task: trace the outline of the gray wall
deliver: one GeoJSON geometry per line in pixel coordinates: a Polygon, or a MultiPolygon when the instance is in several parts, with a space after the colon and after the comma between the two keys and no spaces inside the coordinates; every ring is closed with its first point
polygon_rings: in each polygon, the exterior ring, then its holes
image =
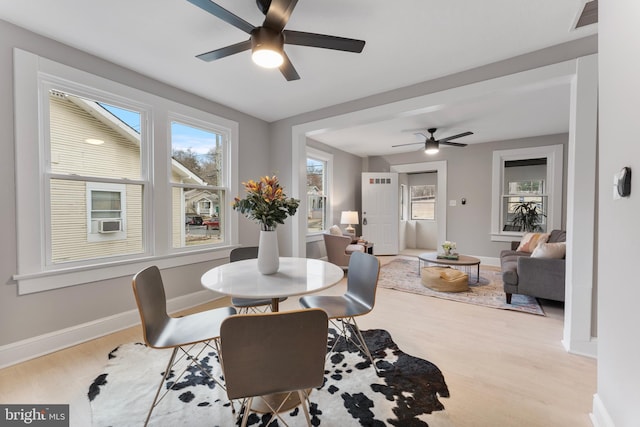
{"type": "MultiPolygon", "coordinates": [[[[447,239],[456,242],[460,252],[476,256],[491,257],[498,257],[501,250],[510,248],[508,242],[495,242],[490,240],[491,224],[492,158],[494,150],[512,149],[560,144],[565,145],[564,166],[565,172],[567,162],[566,149],[568,141],[568,134],[560,134],[530,138],[470,145],[464,148],[446,149],[433,156],[424,155],[424,162],[445,160],[447,164],[447,205],[449,200],[457,200],[457,207],[447,206],[447,239]],[[461,205],[460,200],[464,197],[467,201],[466,205],[461,205]]],[[[390,156],[368,158],[370,171],[381,172],[388,172],[393,165],[417,163],[416,153],[409,152],[390,156]]],[[[565,223],[565,204],[563,200],[563,226],[565,223]]],[[[566,181],[563,187],[563,196],[566,192],[566,181]]]]}
{"type": "Polygon", "coordinates": [[[640,352],[640,311],[638,307],[640,292],[637,269],[640,235],[638,220],[640,205],[640,147],[638,141],[638,115],[640,111],[640,86],[637,79],[640,74],[640,58],[635,54],[640,43],[639,9],[637,0],[602,1],[599,6],[600,32],[599,61],[599,173],[600,179],[598,253],[598,388],[593,411],[600,426],[632,427],[640,423],[640,369],[638,363],[640,352]],[[629,198],[612,200],[612,177],[624,166],[632,167],[632,192],[629,198]]]}
{"type": "MultiPolygon", "coordinates": [[[[0,157],[0,197],[3,202],[0,206],[0,244],[2,249],[0,259],[0,275],[3,285],[0,290],[0,346],[10,343],[135,309],[131,286],[131,277],[125,277],[18,297],[16,284],[11,280],[17,269],[16,252],[15,183],[13,109],[13,48],[17,47],[82,70],[239,122],[239,179],[243,181],[271,171],[261,159],[269,158],[268,124],[262,121],[163,84],[95,57],[44,38],[0,20],[0,94],[0,145],[2,153],[0,157]]],[[[213,261],[164,271],[169,298],[201,291],[200,277],[204,271],[214,265],[213,261]]],[[[241,243],[248,244],[258,243],[258,227],[253,224],[241,224],[239,236],[241,243]]]]}

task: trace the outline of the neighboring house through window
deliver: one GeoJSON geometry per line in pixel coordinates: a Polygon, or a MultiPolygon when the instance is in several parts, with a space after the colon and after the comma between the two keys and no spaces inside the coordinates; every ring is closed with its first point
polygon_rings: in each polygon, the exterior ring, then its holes
{"type": "Polygon", "coordinates": [[[162,268],[212,260],[212,253],[193,250],[204,247],[213,249],[232,242],[236,235],[235,228],[225,222],[231,210],[225,196],[238,187],[232,185],[238,149],[231,142],[237,133],[237,123],[89,74],[15,49],[16,175],[18,227],[18,273],[14,276],[21,294],[133,274],[153,259],[162,268]]]}

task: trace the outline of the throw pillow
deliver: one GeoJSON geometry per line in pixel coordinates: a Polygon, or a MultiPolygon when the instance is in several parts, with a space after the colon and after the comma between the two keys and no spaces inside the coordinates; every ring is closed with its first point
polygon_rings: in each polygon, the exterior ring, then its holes
{"type": "Polygon", "coordinates": [[[557,242],[555,243],[542,243],[537,246],[534,250],[531,255],[532,258],[552,258],[561,259],[565,257],[566,251],[566,242],[557,242]]]}
{"type": "Polygon", "coordinates": [[[539,243],[546,243],[549,237],[550,233],[525,233],[520,244],[517,249],[517,251],[524,252],[532,253],[539,243]]]}
{"type": "Polygon", "coordinates": [[[342,236],[343,234],[339,226],[338,225],[334,225],[329,228],[329,234],[333,235],[337,235],[342,236]]]}

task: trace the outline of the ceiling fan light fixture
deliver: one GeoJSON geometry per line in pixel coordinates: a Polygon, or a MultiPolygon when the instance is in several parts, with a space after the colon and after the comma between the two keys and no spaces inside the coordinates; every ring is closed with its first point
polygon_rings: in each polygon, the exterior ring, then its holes
{"type": "Polygon", "coordinates": [[[425,143],[425,153],[429,155],[433,155],[439,152],[439,145],[437,141],[427,140],[425,143]]]}
{"type": "Polygon", "coordinates": [[[265,48],[263,49],[254,50],[252,54],[252,58],[253,62],[260,66],[264,68],[277,68],[283,63],[284,59],[281,53],[277,51],[265,48]]]}
{"type": "Polygon", "coordinates": [[[258,65],[265,68],[278,68],[284,61],[283,49],[284,41],[282,35],[263,27],[258,27],[251,33],[252,51],[252,60],[258,65]]]}

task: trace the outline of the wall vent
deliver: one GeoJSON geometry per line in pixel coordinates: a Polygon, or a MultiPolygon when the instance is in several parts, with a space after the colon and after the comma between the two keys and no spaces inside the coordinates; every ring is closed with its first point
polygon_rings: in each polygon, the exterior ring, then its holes
{"type": "Polygon", "coordinates": [[[598,0],[593,0],[585,3],[584,7],[576,22],[575,29],[593,24],[598,23],[598,0]]]}

